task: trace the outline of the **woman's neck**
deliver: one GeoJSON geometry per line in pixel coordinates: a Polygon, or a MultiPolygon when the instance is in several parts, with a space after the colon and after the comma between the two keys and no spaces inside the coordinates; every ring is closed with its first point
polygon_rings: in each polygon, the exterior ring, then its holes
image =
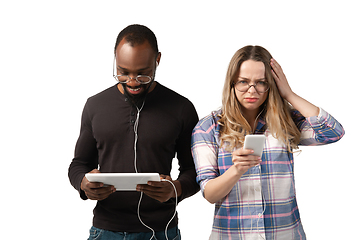
{"type": "Polygon", "coordinates": [[[242,112],[242,114],[249,124],[251,128],[252,132],[256,132],[255,131],[259,117],[263,109],[260,108],[252,110],[244,109],[243,107],[242,112]]]}

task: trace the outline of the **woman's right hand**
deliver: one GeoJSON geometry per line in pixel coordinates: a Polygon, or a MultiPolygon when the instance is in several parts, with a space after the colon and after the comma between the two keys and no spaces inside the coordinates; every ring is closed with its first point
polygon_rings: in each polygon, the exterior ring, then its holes
{"type": "Polygon", "coordinates": [[[241,177],[248,169],[257,165],[261,162],[261,158],[258,156],[251,155],[254,151],[250,149],[246,149],[240,148],[242,149],[235,150],[232,155],[232,161],[234,164],[224,173],[219,176],[215,178],[210,180],[206,185],[204,191],[204,197],[211,203],[215,203],[219,201],[229,194],[231,190],[241,177]]]}
{"type": "Polygon", "coordinates": [[[235,150],[232,154],[232,163],[233,161],[235,167],[239,174],[241,176],[251,168],[261,163],[261,157],[253,155],[249,155],[254,153],[255,152],[251,149],[247,149],[242,148],[235,150]]]}

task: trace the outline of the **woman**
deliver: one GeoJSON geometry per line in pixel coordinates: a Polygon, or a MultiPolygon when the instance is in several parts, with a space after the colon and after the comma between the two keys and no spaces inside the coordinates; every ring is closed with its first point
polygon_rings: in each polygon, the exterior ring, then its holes
{"type": "Polygon", "coordinates": [[[317,145],[333,143],[340,139],[344,134],[344,129],[331,115],[295,94],[290,87],[286,78],[279,64],[275,61],[267,50],[259,46],[246,46],[237,51],[230,62],[227,73],[223,91],[222,108],[216,111],[199,121],[193,132],[192,141],[192,150],[198,176],[197,180],[200,185],[204,197],[211,203],[215,203],[214,222],[210,239],[306,239],[301,223],[295,195],[293,164],[293,152],[300,145],[317,145]],[[252,155],[252,149],[243,149],[244,137],[249,134],[264,134],[266,139],[262,157],[252,155]]]}

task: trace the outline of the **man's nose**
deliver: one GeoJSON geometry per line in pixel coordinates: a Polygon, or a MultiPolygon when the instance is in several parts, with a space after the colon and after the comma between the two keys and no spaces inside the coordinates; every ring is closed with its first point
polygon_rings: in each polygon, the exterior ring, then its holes
{"type": "Polygon", "coordinates": [[[131,85],[139,85],[140,84],[136,79],[137,75],[128,75],[129,79],[129,80],[128,84],[131,85]]]}

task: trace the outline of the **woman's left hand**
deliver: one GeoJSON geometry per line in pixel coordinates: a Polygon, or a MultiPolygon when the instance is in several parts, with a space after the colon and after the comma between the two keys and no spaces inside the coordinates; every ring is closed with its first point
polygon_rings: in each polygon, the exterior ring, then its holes
{"type": "Polygon", "coordinates": [[[293,94],[293,92],[282,69],[281,67],[275,59],[271,59],[270,63],[272,68],[272,74],[274,78],[281,96],[285,99],[288,99],[291,94],[293,94]]]}
{"type": "Polygon", "coordinates": [[[290,87],[286,77],[280,65],[273,59],[272,58],[270,62],[272,69],[272,74],[274,78],[281,96],[285,99],[296,109],[305,117],[317,116],[319,113],[319,108],[294,93],[290,87]]]}

